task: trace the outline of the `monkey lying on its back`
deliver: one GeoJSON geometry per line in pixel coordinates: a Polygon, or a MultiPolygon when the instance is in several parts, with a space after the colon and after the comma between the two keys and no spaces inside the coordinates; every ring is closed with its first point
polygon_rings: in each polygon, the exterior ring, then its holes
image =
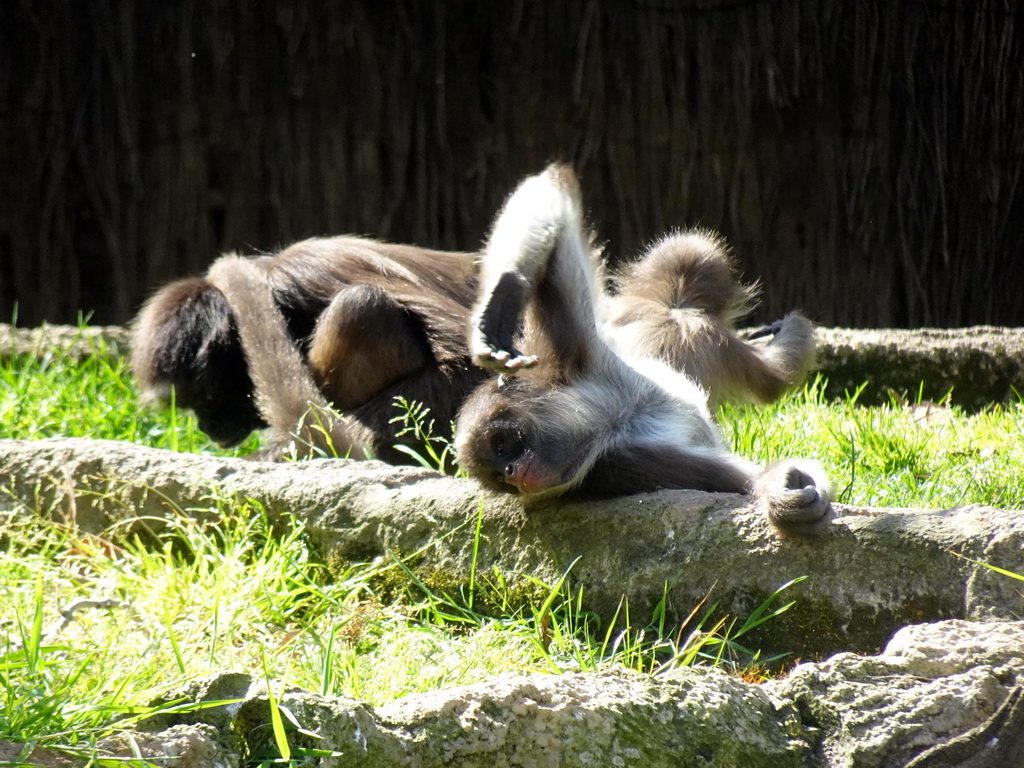
{"type": "Polygon", "coordinates": [[[480,299],[473,312],[469,346],[474,362],[500,374],[478,386],[462,407],[455,428],[459,464],[486,486],[537,498],[566,494],[601,498],[666,488],[755,493],[770,519],[785,533],[816,534],[831,518],[830,490],[824,474],[814,461],[783,461],[762,470],[728,451],[708,409],[707,396],[694,379],[716,393],[738,390],[769,399],[808,364],[813,345],[810,324],[797,314],[786,317],[770,346],[757,351],[736,338],[728,322],[748,296],[732,279],[723,251],[712,238],[693,234],[665,238],[622,279],[618,296],[607,296],[582,220],[579,186],[571,169],[554,166],[522,183],[499,214],[484,255],[480,281],[480,299]]]}
{"type": "MultiPolygon", "coordinates": [[[[310,454],[330,449],[357,458],[372,455],[398,464],[410,460],[395,444],[422,447],[393,423],[395,396],[424,403],[441,425],[453,419],[471,392],[484,382],[458,422],[460,461],[479,477],[488,460],[480,446],[481,410],[496,390],[507,400],[531,382],[532,394],[516,401],[540,423],[545,402],[557,400],[563,387],[610,354],[632,365],[601,365],[602,374],[577,387],[551,423],[567,426],[545,451],[569,447],[580,471],[560,484],[539,461],[530,473],[511,464],[487,469],[482,480],[523,492],[569,490],[605,496],[665,486],[749,491],[751,471],[724,451],[707,407],[729,398],[769,402],[802,377],[814,358],[812,326],[796,313],[783,319],[769,345],[750,345],[735,335],[734,322],[752,302],[752,291],[737,283],[723,246],[712,236],[697,232],[668,236],[619,276],[616,295],[608,295],[597,285],[597,263],[581,228],[575,178],[568,169],[555,167],[523,184],[502,212],[483,258],[481,296],[468,344],[465,335],[480,279],[480,255],[432,251],[349,237],[304,241],[270,258],[222,257],[204,277],[178,281],[162,289],[145,306],[134,324],[132,361],[144,395],[166,399],[174,388],[177,405],[195,410],[201,428],[223,445],[235,444],[261,425],[272,427],[260,458],[279,458],[292,443],[310,454]],[[673,454],[646,440],[628,444],[631,461],[600,451],[581,455],[581,446],[566,443],[594,430],[603,444],[619,431],[634,399],[649,391],[645,380],[671,373],[669,411],[686,414],[687,438],[709,451],[694,451],[683,468],[666,469],[673,454]],[[537,187],[545,193],[534,205],[524,197],[537,187]],[[562,251],[570,240],[578,253],[567,257],[562,251]],[[527,354],[518,356],[512,344],[518,338],[527,354]]],[[[663,420],[666,414],[654,408],[643,420],[663,420]]],[[[521,440],[525,421],[506,435],[521,440]]]]}

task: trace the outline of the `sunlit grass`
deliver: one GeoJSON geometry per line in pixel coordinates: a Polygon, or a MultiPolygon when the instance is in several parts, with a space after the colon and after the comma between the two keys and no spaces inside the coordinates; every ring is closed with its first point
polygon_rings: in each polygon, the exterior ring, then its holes
{"type": "Polygon", "coordinates": [[[258,444],[258,435],[232,451],[223,451],[199,430],[191,413],[180,411],[174,407],[141,407],[127,362],[123,357],[109,355],[102,349],[79,361],[64,350],[56,349],[40,355],[27,354],[0,361],[0,438],[37,439],[52,437],[82,437],[131,441],[155,447],[181,451],[235,454],[251,452],[258,444]]]}
{"type": "Polygon", "coordinates": [[[824,399],[820,380],[767,407],[724,407],[721,416],[722,426],[735,451],[763,462],[791,455],[818,458],[833,480],[838,502],[867,506],[943,508],[975,503],[1007,508],[1024,508],[1024,437],[1024,403],[997,404],[979,413],[967,413],[955,405],[947,407],[930,403],[908,402],[894,396],[888,406],[859,406],[856,392],[835,403],[824,399]]]}
{"type": "MultiPolygon", "coordinates": [[[[41,744],[89,754],[93,744],[125,718],[144,718],[160,695],[206,673],[239,671],[330,695],[345,695],[379,705],[405,695],[489,680],[510,672],[596,671],[620,667],[655,673],[678,666],[697,664],[723,666],[741,674],[760,659],[740,642],[749,630],[790,606],[773,596],[743,622],[719,615],[713,606],[698,606],[685,622],[673,624],[666,619],[663,600],[652,620],[636,622],[624,604],[618,621],[603,622],[584,608],[586,596],[562,579],[550,585],[534,580],[536,599],[513,598],[500,571],[477,574],[455,595],[428,586],[400,559],[354,565],[345,573],[331,575],[312,558],[301,524],[272,532],[258,506],[215,504],[211,509],[179,511],[157,546],[134,539],[89,535],[23,514],[5,513],[0,520],[6,547],[0,555],[0,589],[6,597],[0,625],[0,739],[41,744]],[[388,577],[389,603],[379,599],[375,586],[388,577]],[[487,593],[488,610],[473,592],[487,593]]],[[[472,519],[463,528],[473,536],[472,519]]]]}
{"type": "MultiPolygon", "coordinates": [[[[487,680],[511,672],[593,671],[621,666],[654,673],[686,664],[714,664],[748,676],[765,661],[743,643],[747,631],[787,607],[785,592],[770,599],[749,617],[722,617],[711,604],[695,606],[687,621],[669,621],[662,602],[651,616],[633,616],[624,603],[612,622],[587,611],[587,595],[569,587],[570,578],[548,584],[533,580],[528,598],[507,586],[530,575],[475,571],[454,595],[421,580],[409,558],[351,565],[346,572],[330,574],[312,557],[301,524],[272,535],[262,511],[255,505],[213,502],[207,510],[178,510],[160,540],[145,544],[116,530],[97,537],[46,522],[7,498],[0,511],[0,739],[55,745],[89,754],[90,745],[120,717],[141,717],[155,697],[206,672],[241,671],[327,694],[351,696],[377,705],[408,694],[487,680]],[[65,617],[61,613],[84,599],[96,601],[65,617]]],[[[855,392],[839,402],[826,401],[817,382],[768,407],[726,407],[719,416],[724,434],[736,451],[761,463],[788,456],[817,457],[831,476],[840,502],[877,506],[944,507],[972,503],[1023,508],[1024,406],[1020,401],[975,413],[893,399],[886,407],[861,407],[855,392]]],[[[221,454],[246,453],[259,444],[256,436],[233,453],[220,450],[197,429],[193,417],[172,407],[142,408],[124,360],[99,353],[80,362],[55,353],[0,361],[0,437],[24,439],[75,436],[129,441],[170,450],[221,454]]],[[[408,403],[395,411],[410,429],[422,429],[408,403]]],[[[427,439],[434,461],[449,460],[447,444],[427,439]]],[[[476,520],[467,520],[458,535],[474,536],[476,520]]]]}

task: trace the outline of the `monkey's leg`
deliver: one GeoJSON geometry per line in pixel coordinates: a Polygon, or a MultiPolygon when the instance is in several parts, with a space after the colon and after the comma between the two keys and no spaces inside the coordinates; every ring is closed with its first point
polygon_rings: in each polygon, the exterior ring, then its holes
{"type": "Polygon", "coordinates": [[[481,265],[479,298],[472,315],[469,348],[474,364],[510,375],[536,365],[541,357],[552,357],[566,372],[578,373],[592,363],[598,346],[603,346],[597,331],[595,309],[601,291],[589,241],[583,229],[579,185],[570,168],[552,164],[545,171],[522,182],[506,202],[496,220],[481,265]],[[522,352],[511,346],[520,324],[524,323],[522,352]]]}
{"type": "Polygon", "coordinates": [[[363,285],[351,285],[341,290],[318,319],[309,353],[309,361],[314,379],[327,399],[339,410],[351,411],[366,403],[391,385],[434,363],[422,322],[380,287],[363,285]]]}

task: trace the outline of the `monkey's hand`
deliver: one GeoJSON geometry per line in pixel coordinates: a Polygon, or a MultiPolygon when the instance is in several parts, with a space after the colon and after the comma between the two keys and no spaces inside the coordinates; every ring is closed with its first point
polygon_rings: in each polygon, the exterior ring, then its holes
{"type": "Polygon", "coordinates": [[[782,461],[769,466],[757,480],[756,491],[771,522],[783,533],[804,536],[818,536],[824,534],[835,515],[830,500],[831,491],[823,472],[814,462],[782,461]]]}
{"type": "Polygon", "coordinates": [[[521,314],[527,296],[527,286],[521,278],[513,273],[507,272],[502,275],[474,314],[469,342],[471,358],[477,366],[511,375],[523,369],[534,367],[539,360],[536,356],[522,353],[514,348],[513,340],[519,328],[521,314]]]}

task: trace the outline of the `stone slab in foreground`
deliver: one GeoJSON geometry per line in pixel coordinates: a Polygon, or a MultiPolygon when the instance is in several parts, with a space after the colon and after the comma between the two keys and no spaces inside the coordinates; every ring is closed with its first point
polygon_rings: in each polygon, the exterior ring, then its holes
{"type": "Polygon", "coordinates": [[[782,540],[741,495],[667,491],[602,502],[540,504],[526,508],[515,498],[482,492],[474,483],[426,471],[342,460],[274,464],[170,452],[120,442],[54,438],[41,441],[0,441],[0,507],[22,508],[73,522],[86,531],[127,530],[126,520],[145,515],[150,529],[175,506],[209,516],[212,498],[246,497],[260,502],[274,521],[290,514],[303,520],[323,560],[334,566],[423,550],[414,565],[425,573],[439,575],[448,588],[467,578],[473,556],[473,528],[480,514],[479,570],[498,567],[506,574],[528,574],[553,584],[568,570],[570,583],[583,589],[586,605],[608,619],[626,597],[634,625],[646,623],[667,587],[670,615],[684,618],[703,598],[718,602],[721,611],[742,620],[779,586],[804,575],[808,579],[786,590],[784,599],[797,601],[791,610],[766,624],[757,644],[767,651],[786,651],[806,660],[841,650],[875,653],[893,632],[907,623],[956,618],[1016,618],[1024,608],[1020,584],[958,555],[1024,574],[1024,513],[976,506],[942,510],[872,510],[838,506],[841,515],[827,536],[818,541],[782,540]]]}
{"type": "MultiPolygon", "coordinates": [[[[597,767],[676,768],[715,766],[722,768],[1024,768],[1024,623],[951,621],[902,629],[878,656],[838,655],[823,662],[800,665],[786,678],[759,685],[748,684],[712,668],[677,669],[655,678],[623,670],[586,674],[515,676],[461,688],[412,696],[376,708],[363,702],[291,689],[280,700],[308,736],[290,727],[289,744],[295,757],[312,748],[321,752],[300,764],[328,768],[513,768],[593,768],[597,767]]],[[[235,703],[142,721],[136,728],[100,742],[103,754],[130,757],[137,752],[159,766],[187,768],[248,765],[275,758],[266,683],[243,674],[226,674],[192,683],[186,690],[169,692],[161,701],[231,701],[235,703]]]]}

